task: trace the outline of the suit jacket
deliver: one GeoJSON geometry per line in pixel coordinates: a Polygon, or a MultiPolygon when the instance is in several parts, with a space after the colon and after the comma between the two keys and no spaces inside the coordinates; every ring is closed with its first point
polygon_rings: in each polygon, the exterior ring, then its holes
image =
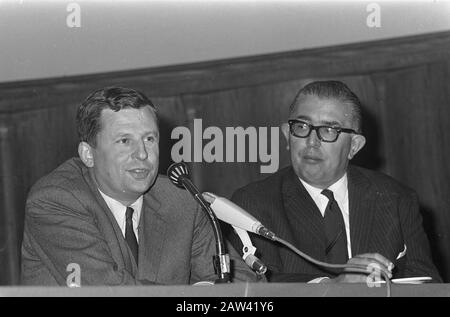
{"type": "MultiPolygon", "coordinates": [[[[216,279],[212,259],[216,252],[215,238],[208,218],[186,191],[181,190],[172,185],[166,177],[160,175],[149,191],[144,195],[143,204],[139,226],[139,261],[138,266],[112,213],[101,196],[87,169],[79,159],[75,158],[67,161],[51,173],[37,182],[32,188],[27,199],[24,234],[22,249],[22,283],[30,285],[65,285],[73,270],[72,262],[79,265],[81,276],[81,285],[108,285],[159,284],[189,284],[207,280],[212,281],[216,279]]],[[[256,281],[257,277],[245,264],[234,249],[230,248],[229,252],[233,265],[234,281],[256,281]]]]}
{"type": "MultiPolygon", "coordinates": [[[[413,191],[405,187],[386,175],[350,165],[347,172],[348,178],[348,186],[351,248],[353,256],[365,253],[380,253],[395,264],[394,277],[430,276],[436,281],[442,281],[431,259],[428,241],[423,229],[417,196],[413,191]],[[407,246],[406,255],[397,260],[398,256],[407,246]]],[[[302,184],[291,167],[287,167],[265,179],[245,186],[234,193],[232,200],[257,218],[264,225],[280,237],[294,245],[300,250],[318,260],[325,261],[326,240],[323,225],[323,217],[315,203],[302,184]]],[[[268,281],[290,281],[305,282],[317,277],[326,276],[334,276],[331,272],[320,268],[303,259],[284,246],[256,235],[251,236],[261,260],[269,267],[268,281]]],[[[228,232],[228,236],[239,251],[240,245],[234,234],[228,232]]]]}

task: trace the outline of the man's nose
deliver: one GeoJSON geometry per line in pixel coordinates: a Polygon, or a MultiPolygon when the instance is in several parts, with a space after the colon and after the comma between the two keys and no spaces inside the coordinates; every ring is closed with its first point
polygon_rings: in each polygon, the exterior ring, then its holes
{"type": "Polygon", "coordinates": [[[321,142],[319,138],[316,130],[312,130],[309,136],[308,136],[306,141],[308,146],[315,147],[319,147],[321,144],[321,142]]]}
{"type": "Polygon", "coordinates": [[[137,146],[134,153],[135,157],[141,160],[146,160],[148,157],[148,152],[146,148],[145,143],[142,141],[137,143],[137,146]]]}

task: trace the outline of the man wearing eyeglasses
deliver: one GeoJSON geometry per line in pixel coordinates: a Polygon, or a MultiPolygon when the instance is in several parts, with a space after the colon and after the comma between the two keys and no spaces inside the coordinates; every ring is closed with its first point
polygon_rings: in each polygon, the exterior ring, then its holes
{"type": "MultiPolygon", "coordinates": [[[[264,180],[247,185],[234,193],[232,200],[252,214],[268,228],[300,250],[318,260],[330,263],[359,265],[372,274],[326,270],[303,259],[280,244],[252,234],[252,239],[259,253],[260,258],[268,267],[268,279],[272,282],[359,282],[366,283],[374,274],[387,276],[391,278],[428,276],[436,282],[442,281],[431,259],[429,245],[423,228],[416,194],[387,175],[350,165],[349,161],[362,149],[366,142],[361,129],[361,105],[357,96],[342,82],[334,81],[311,82],[300,90],[290,108],[289,120],[281,126],[286,139],[292,165],[277,172],[264,180]]],[[[237,243],[232,234],[229,238],[237,243]]]]}

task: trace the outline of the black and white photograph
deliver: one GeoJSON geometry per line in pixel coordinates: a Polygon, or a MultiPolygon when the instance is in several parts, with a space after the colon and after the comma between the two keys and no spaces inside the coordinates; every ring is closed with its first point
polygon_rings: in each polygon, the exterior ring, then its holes
{"type": "Polygon", "coordinates": [[[0,0],[0,297],[139,297],[170,298],[164,309],[168,312],[193,312],[205,315],[218,312],[246,311],[276,313],[294,305],[295,299],[285,306],[278,300],[295,297],[450,297],[450,0],[129,0],[0,0]]]}

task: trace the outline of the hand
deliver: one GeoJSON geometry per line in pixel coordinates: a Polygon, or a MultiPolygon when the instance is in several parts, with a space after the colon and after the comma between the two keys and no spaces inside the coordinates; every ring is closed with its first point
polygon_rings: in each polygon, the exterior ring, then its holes
{"type": "Polygon", "coordinates": [[[344,269],[344,272],[335,278],[329,280],[323,281],[326,283],[367,283],[367,279],[370,273],[374,273],[381,277],[382,272],[386,274],[389,278],[392,278],[392,270],[395,265],[383,256],[377,253],[367,253],[358,255],[348,260],[347,264],[355,264],[362,267],[367,268],[369,274],[359,273],[351,273],[351,269],[344,269]]]}

